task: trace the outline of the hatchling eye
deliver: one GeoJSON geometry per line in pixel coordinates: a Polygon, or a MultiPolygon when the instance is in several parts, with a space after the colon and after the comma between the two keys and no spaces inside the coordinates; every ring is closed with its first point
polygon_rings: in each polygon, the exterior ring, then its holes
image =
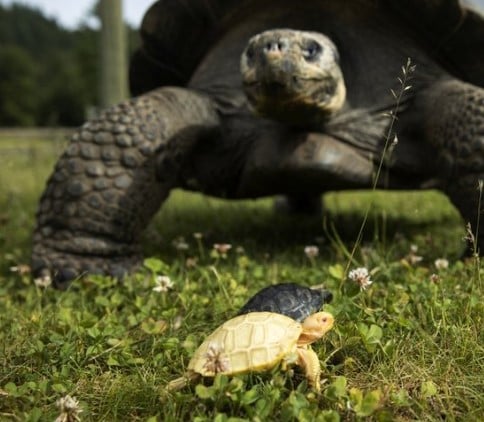
{"type": "Polygon", "coordinates": [[[322,46],[318,43],[313,40],[308,42],[303,51],[303,55],[306,60],[311,61],[315,60],[319,55],[322,51],[322,46]]]}

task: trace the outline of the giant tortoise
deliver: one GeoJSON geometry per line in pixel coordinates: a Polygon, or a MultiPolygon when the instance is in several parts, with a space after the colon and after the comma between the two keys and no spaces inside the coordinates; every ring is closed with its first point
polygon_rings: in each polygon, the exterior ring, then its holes
{"type": "MultiPolygon", "coordinates": [[[[474,225],[478,211],[478,182],[484,175],[484,17],[454,0],[249,0],[159,0],[147,12],[141,26],[142,45],[132,58],[130,69],[130,87],[135,97],[108,109],[82,126],[73,136],[49,180],[39,206],[33,242],[32,268],[35,275],[51,275],[58,287],[82,273],[103,273],[121,277],[140,262],[140,234],[173,188],[189,189],[224,198],[252,198],[279,194],[286,196],[289,210],[313,209],[324,191],[372,187],[379,163],[383,163],[387,177],[377,179],[376,186],[394,189],[438,188],[446,193],[465,219],[474,225]],[[391,142],[392,157],[382,157],[391,142]]],[[[484,235],[477,239],[482,246],[484,235]]]]}

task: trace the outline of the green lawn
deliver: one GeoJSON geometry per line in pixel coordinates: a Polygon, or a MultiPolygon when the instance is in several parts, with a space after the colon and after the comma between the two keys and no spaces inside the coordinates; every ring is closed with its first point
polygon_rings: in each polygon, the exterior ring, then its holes
{"type": "Polygon", "coordinates": [[[474,260],[461,261],[463,223],[445,197],[437,193],[330,193],[325,196],[325,220],[293,218],[273,214],[271,200],[227,202],[175,191],[145,234],[146,266],[122,284],[108,278],[92,277],[64,292],[36,287],[27,276],[10,271],[12,267],[28,263],[31,233],[36,203],[62,145],[46,142],[0,141],[0,421],[52,421],[60,414],[56,402],[67,394],[79,400],[81,421],[116,420],[279,421],[398,420],[455,420],[476,421],[484,419],[484,390],[483,287],[479,263],[474,260]],[[336,297],[327,309],[336,316],[335,328],[314,347],[322,362],[324,382],[320,396],[308,389],[299,371],[264,373],[228,378],[222,375],[171,395],[164,390],[166,383],[182,374],[195,348],[211,330],[230,317],[262,286],[290,280],[306,285],[324,284],[336,297]],[[373,285],[361,292],[353,282],[342,277],[346,269],[364,265],[371,271],[373,285]],[[350,263],[348,257],[368,206],[370,210],[361,245],[350,263]],[[157,275],[168,275],[175,284],[166,292],[153,291],[157,275]],[[233,247],[224,258],[212,251],[213,243],[230,243],[233,247]],[[320,255],[310,261],[303,253],[304,245],[319,245],[320,255]],[[437,269],[434,260],[446,257],[450,267],[437,269]],[[189,249],[176,249],[182,237],[189,249]],[[201,233],[200,241],[192,234],[201,233]]]}

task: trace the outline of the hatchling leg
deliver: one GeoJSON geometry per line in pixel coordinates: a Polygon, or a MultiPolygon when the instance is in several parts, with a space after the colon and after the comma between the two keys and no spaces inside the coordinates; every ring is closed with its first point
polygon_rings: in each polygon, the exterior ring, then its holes
{"type": "Polygon", "coordinates": [[[57,287],[62,287],[69,281],[84,273],[110,274],[119,278],[139,264],[141,257],[139,241],[141,233],[177,182],[177,163],[181,162],[184,154],[197,140],[218,127],[219,118],[209,98],[181,88],[161,88],[108,109],[81,127],[73,136],[67,148],[57,163],[41,198],[37,214],[37,224],[33,237],[32,268],[34,277],[50,276],[57,287]],[[162,180],[157,167],[160,159],[169,164],[171,171],[164,171],[162,180]]]}
{"type": "Polygon", "coordinates": [[[298,356],[299,354],[298,365],[304,369],[306,377],[308,380],[309,385],[317,391],[320,391],[320,376],[321,370],[318,355],[310,348],[297,348],[298,356]]]}
{"type": "MultiPolygon", "coordinates": [[[[478,186],[480,180],[484,181],[484,89],[456,80],[447,80],[433,86],[421,100],[425,105],[424,115],[425,134],[428,140],[440,149],[440,157],[445,167],[449,164],[453,171],[448,175],[447,186],[443,189],[460,212],[466,223],[470,223],[473,233],[477,228],[478,215],[482,217],[482,212],[484,208],[484,196],[480,204],[478,186]]],[[[481,219],[475,245],[470,245],[475,253],[474,246],[483,253],[484,249],[484,220],[481,219]]]]}

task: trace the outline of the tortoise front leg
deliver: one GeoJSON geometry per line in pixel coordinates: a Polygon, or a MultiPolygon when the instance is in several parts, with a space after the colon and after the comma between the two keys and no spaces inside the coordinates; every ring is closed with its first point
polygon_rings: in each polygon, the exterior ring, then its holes
{"type": "MultiPolygon", "coordinates": [[[[460,212],[466,223],[470,223],[473,233],[477,228],[477,221],[484,208],[484,197],[479,208],[479,181],[484,179],[484,89],[473,85],[454,80],[446,80],[435,85],[427,91],[419,101],[424,104],[424,127],[426,139],[439,149],[443,169],[448,168],[452,169],[447,176],[446,185],[443,189],[460,212]]],[[[481,220],[476,245],[470,245],[484,252],[484,221],[481,220]]]]}
{"type": "Polygon", "coordinates": [[[160,155],[170,158],[169,162],[173,167],[199,137],[219,126],[219,118],[209,98],[181,88],[162,88],[108,109],[79,129],[58,162],[42,196],[37,214],[37,224],[33,237],[32,268],[34,277],[49,275],[58,287],[84,273],[99,273],[121,277],[139,264],[141,257],[139,240],[141,233],[176,183],[178,171],[164,173],[163,180],[157,174],[157,162],[160,155]],[[184,142],[179,145],[170,145],[181,136],[184,142]]]}
{"type": "Polygon", "coordinates": [[[319,359],[317,355],[311,347],[305,348],[299,347],[297,348],[298,356],[298,360],[297,364],[303,368],[305,375],[308,380],[309,385],[317,391],[320,392],[320,377],[321,371],[319,359]]]}

